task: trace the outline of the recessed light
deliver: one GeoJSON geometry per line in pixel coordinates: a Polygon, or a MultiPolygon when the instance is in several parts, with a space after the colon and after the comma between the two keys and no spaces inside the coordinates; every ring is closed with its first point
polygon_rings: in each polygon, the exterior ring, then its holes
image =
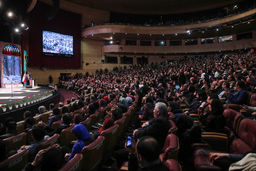
{"type": "Polygon", "coordinates": [[[21,23],[20,25],[23,29],[25,27],[25,23],[21,23]]]}
{"type": "Polygon", "coordinates": [[[20,30],[17,28],[16,28],[13,30],[17,33],[19,33],[20,30]]]}
{"type": "Polygon", "coordinates": [[[12,11],[8,11],[7,14],[8,17],[11,18],[15,15],[14,14],[12,11]]]}

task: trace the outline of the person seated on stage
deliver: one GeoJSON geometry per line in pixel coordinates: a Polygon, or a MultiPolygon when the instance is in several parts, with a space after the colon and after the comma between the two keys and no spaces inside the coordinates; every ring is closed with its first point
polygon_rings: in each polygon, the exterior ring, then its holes
{"type": "Polygon", "coordinates": [[[145,137],[140,138],[136,144],[135,147],[135,153],[131,154],[132,153],[131,151],[128,163],[128,170],[139,171],[148,171],[146,170],[155,171],[169,171],[169,170],[161,161],[159,157],[159,155],[161,151],[161,149],[156,139],[152,137],[147,136],[143,136],[145,137]]]}
{"type": "Polygon", "coordinates": [[[39,106],[38,109],[39,114],[42,114],[47,111],[45,106],[41,105],[43,106],[39,106]]]}
{"type": "Polygon", "coordinates": [[[4,139],[17,135],[16,127],[17,125],[13,118],[7,118],[5,122],[6,133],[0,136],[0,139],[4,139]]]}
{"type": "Polygon", "coordinates": [[[68,161],[73,158],[75,154],[80,153],[84,146],[89,145],[92,140],[91,136],[86,127],[82,124],[77,124],[77,126],[76,124],[72,130],[73,133],[78,140],[73,146],[72,151],[71,153],[66,153],[65,158],[69,158],[67,159],[68,161]]]}

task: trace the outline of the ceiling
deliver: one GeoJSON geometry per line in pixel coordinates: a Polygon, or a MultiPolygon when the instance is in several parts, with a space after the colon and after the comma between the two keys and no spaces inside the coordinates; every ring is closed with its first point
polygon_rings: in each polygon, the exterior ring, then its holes
{"type": "Polygon", "coordinates": [[[97,9],[101,9],[109,11],[116,12],[135,14],[172,14],[185,13],[199,11],[216,8],[220,7],[241,1],[242,0],[69,0],[69,1],[82,5],[97,9]]]}

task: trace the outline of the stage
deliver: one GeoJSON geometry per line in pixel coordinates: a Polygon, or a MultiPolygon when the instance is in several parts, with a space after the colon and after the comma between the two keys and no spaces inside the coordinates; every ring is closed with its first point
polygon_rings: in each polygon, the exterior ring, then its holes
{"type": "Polygon", "coordinates": [[[33,88],[26,88],[21,84],[18,84],[14,85],[9,85],[5,88],[0,88],[0,106],[4,104],[7,104],[14,103],[19,100],[26,98],[32,97],[35,96],[49,92],[49,91],[53,89],[49,87],[44,87],[36,86],[33,88]]]}

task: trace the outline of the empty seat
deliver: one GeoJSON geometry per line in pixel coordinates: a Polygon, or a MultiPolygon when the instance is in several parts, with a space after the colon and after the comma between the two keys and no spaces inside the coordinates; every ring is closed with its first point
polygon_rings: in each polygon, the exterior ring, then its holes
{"type": "Polygon", "coordinates": [[[0,163],[0,170],[3,171],[9,171],[22,170],[25,166],[28,160],[28,151],[26,150],[24,150],[20,152],[13,155],[9,157],[5,160],[0,163]]]}
{"type": "Polygon", "coordinates": [[[82,170],[81,166],[81,162],[83,158],[83,155],[81,154],[76,154],[73,158],[66,163],[59,171],[78,171],[82,170]]]}

